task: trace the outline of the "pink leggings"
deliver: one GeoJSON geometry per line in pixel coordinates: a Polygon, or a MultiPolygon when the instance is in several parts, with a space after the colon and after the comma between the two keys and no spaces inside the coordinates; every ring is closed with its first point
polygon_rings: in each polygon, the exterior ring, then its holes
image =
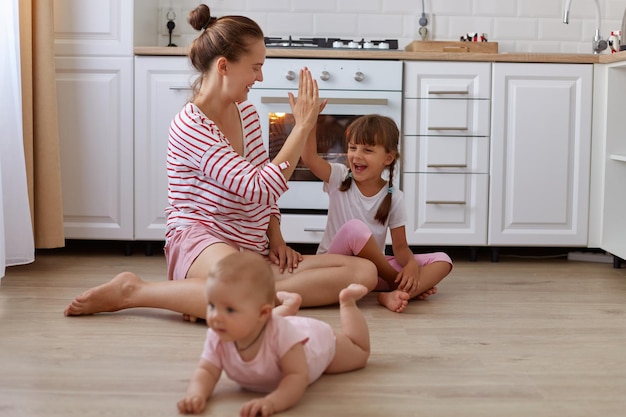
{"type": "MultiPolygon", "coordinates": [[[[359,254],[373,234],[367,225],[361,221],[356,219],[352,219],[342,225],[333,239],[328,249],[328,253],[334,254],[353,255],[359,254]]],[[[415,254],[414,257],[420,266],[424,266],[440,261],[449,263],[452,267],[452,260],[445,252],[434,252],[433,253],[415,254]]],[[[386,281],[379,277],[376,291],[389,291],[391,289],[386,281]]],[[[393,256],[386,255],[386,258],[389,263],[396,271],[400,271],[402,267],[393,256]]]]}

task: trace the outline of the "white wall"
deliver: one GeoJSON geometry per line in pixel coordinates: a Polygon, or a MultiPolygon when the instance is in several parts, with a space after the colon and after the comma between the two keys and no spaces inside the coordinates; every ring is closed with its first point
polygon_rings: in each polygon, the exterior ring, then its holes
{"type": "MultiPolygon", "coordinates": [[[[500,52],[548,52],[589,53],[596,24],[596,8],[594,0],[571,0],[569,25],[562,23],[564,0],[424,0],[426,14],[431,14],[433,40],[458,40],[460,35],[469,32],[487,33],[489,40],[498,42],[500,52]]],[[[253,18],[260,24],[267,36],[322,37],[340,37],[348,39],[399,39],[401,49],[417,37],[418,20],[422,11],[422,0],[214,0],[203,2],[210,6],[215,15],[240,14],[253,18]]],[[[166,25],[158,17],[158,7],[172,7],[177,11],[176,30],[180,34],[173,37],[173,42],[180,46],[186,46],[195,34],[186,22],[186,14],[200,2],[196,0],[135,0],[135,46],[167,46],[168,37],[157,32],[166,25]]],[[[601,36],[606,39],[612,30],[621,30],[622,17],[626,6],[626,0],[600,0],[601,18],[601,36]]]]}

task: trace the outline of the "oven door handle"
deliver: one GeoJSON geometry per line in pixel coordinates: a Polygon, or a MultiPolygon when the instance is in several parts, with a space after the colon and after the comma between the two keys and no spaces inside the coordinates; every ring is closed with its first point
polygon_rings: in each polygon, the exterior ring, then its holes
{"type": "MultiPolygon", "coordinates": [[[[327,100],[328,104],[343,105],[388,105],[388,99],[384,98],[321,98],[321,100],[327,100]]],[[[289,97],[274,97],[262,96],[261,99],[261,103],[268,104],[289,104],[289,97]]]]}

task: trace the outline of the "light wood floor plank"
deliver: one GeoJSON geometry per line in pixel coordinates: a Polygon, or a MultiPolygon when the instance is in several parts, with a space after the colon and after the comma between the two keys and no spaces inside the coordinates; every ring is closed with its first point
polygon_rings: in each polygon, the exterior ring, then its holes
{"type": "MultiPolygon", "coordinates": [[[[301,402],[282,416],[317,417],[321,416],[518,417],[623,417],[626,406],[626,269],[614,269],[609,265],[553,259],[502,258],[499,263],[456,261],[452,275],[440,284],[438,294],[425,301],[411,302],[404,314],[394,314],[377,305],[374,293],[360,302],[371,329],[372,354],[367,368],[348,374],[324,376],[310,388],[301,402]]],[[[164,280],[165,264],[162,254],[125,256],[112,251],[71,249],[39,253],[35,264],[10,268],[0,284],[0,417],[173,416],[202,348],[206,326],[183,322],[179,315],[165,311],[144,309],[76,318],[63,317],[62,310],[73,297],[88,288],[106,281],[122,270],[133,270],[146,280],[164,280]]],[[[204,416],[236,416],[243,401],[256,395],[240,391],[234,383],[223,376],[204,416]]],[[[338,326],[337,306],[301,310],[301,314],[316,317],[338,326]]]]}

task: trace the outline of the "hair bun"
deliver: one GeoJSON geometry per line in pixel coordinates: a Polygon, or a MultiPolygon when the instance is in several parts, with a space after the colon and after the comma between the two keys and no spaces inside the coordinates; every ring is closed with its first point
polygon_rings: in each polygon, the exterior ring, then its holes
{"type": "Polygon", "coordinates": [[[202,27],[201,30],[203,31],[207,29],[211,24],[217,20],[217,18],[215,17],[209,16],[208,20],[206,22],[202,27]]]}

